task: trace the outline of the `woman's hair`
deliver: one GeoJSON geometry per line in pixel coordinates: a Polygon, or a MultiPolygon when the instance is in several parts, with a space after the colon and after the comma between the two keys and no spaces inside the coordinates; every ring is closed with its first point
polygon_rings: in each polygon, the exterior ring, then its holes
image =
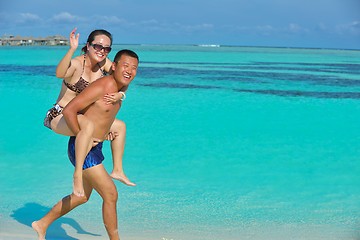
{"type": "MultiPolygon", "coordinates": [[[[109,37],[110,41],[110,47],[112,44],[112,39],[113,41],[112,37],[111,33],[110,33],[107,31],[103,29],[99,29],[92,31],[89,35],[87,40],[87,44],[88,42],[89,44],[93,42],[96,36],[100,35],[104,35],[108,37],[109,37]]],[[[87,45],[86,45],[82,48],[82,52],[86,53],[87,51],[87,45]]]]}

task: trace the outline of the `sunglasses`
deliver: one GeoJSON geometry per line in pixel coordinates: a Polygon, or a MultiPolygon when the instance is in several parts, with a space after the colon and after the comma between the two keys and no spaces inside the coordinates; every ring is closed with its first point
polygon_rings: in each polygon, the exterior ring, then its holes
{"type": "Polygon", "coordinates": [[[108,53],[113,49],[110,47],[105,47],[99,44],[90,44],[90,46],[92,46],[96,51],[100,51],[104,49],[105,54],[106,53],[108,53]]]}

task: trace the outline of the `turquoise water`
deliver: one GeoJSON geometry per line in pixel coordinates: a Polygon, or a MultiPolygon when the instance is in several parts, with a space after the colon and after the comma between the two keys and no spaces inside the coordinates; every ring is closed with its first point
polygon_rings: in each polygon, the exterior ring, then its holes
{"type": "MultiPolygon", "coordinates": [[[[137,76],[128,91],[126,100],[117,117],[127,123],[127,141],[124,162],[127,175],[138,184],[136,188],[130,188],[118,183],[119,197],[118,208],[121,239],[188,239],[359,239],[360,235],[360,105],[360,51],[315,49],[175,46],[120,46],[115,46],[110,58],[121,48],[131,48],[139,54],[141,63],[137,76]]],[[[44,115],[56,99],[61,83],[54,75],[56,65],[68,47],[2,47],[0,51],[0,94],[1,98],[0,177],[0,232],[13,232],[1,226],[16,224],[21,231],[27,231],[32,220],[37,219],[63,196],[70,193],[73,168],[66,156],[67,138],[53,133],[41,125],[44,115]]],[[[76,239],[62,225],[68,225],[84,234],[84,239],[99,235],[106,239],[101,217],[101,198],[95,193],[90,201],[61,219],[48,230],[48,239],[76,239]]],[[[104,144],[105,166],[110,172],[112,165],[109,144],[104,144]]]]}

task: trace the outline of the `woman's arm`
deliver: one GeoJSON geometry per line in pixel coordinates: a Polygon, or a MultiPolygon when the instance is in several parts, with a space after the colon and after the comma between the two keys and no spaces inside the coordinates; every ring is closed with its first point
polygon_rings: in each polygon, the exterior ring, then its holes
{"type": "Polygon", "coordinates": [[[78,46],[79,38],[80,33],[76,34],[75,35],[76,29],[75,27],[70,34],[70,48],[63,58],[62,59],[57,66],[56,71],[56,77],[61,78],[69,77],[69,74],[67,77],[68,71],[68,70],[71,66],[71,60],[78,46]]]}
{"type": "MultiPolygon", "coordinates": [[[[110,93],[106,94],[103,98],[106,103],[109,104],[113,104],[119,101],[121,101],[125,99],[126,97],[125,93],[128,88],[128,86],[124,86],[119,92],[114,93],[110,93]]],[[[111,60],[107,58],[105,64],[104,68],[107,73],[112,74],[112,70],[111,65],[112,67],[112,62],[111,60]]]]}
{"type": "Polygon", "coordinates": [[[104,70],[110,75],[111,75],[113,71],[112,70],[112,62],[108,57],[105,59],[104,70]]]}

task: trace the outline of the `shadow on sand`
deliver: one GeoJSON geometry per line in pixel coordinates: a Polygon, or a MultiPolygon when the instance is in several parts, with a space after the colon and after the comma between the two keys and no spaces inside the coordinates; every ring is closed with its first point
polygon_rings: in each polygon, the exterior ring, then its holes
{"type": "MultiPolygon", "coordinates": [[[[63,239],[70,240],[79,240],[76,238],[72,237],[67,234],[65,230],[62,226],[62,224],[66,224],[70,226],[76,230],[80,234],[87,234],[93,236],[101,236],[101,235],[88,232],[83,229],[74,219],[65,217],[61,217],[61,218],[52,223],[48,229],[46,239],[49,240],[63,239]]],[[[44,216],[50,209],[41,205],[37,203],[26,203],[24,206],[17,209],[13,211],[13,212],[10,216],[20,223],[25,225],[31,227],[31,223],[35,220],[37,220],[44,216]]]]}

